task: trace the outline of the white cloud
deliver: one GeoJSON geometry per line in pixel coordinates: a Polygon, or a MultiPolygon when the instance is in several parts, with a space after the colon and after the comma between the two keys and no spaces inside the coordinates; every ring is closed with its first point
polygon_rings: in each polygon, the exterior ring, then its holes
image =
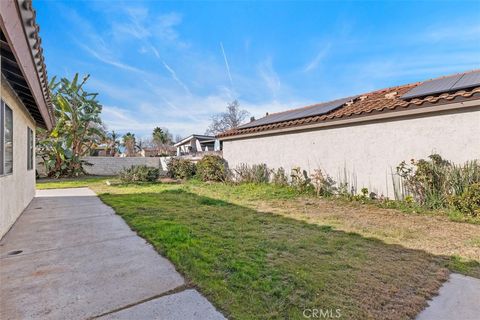
{"type": "Polygon", "coordinates": [[[126,35],[131,36],[137,39],[143,39],[149,37],[151,34],[150,30],[145,26],[145,21],[148,21],[148,9],[144,7],[124,7],[123,10],[126,13],[128,21],[124,21],[112,23],[113,34],[117,36],[122,34],[126,35]]]}
{"type": "MultiPolygon", "coordinates": [[[[107,126],[108,130],[113,130],[121,132],[131,131],[143,135],[148,134],[157,126],[165,127],[175,134],[186,135],[193,133],[204,133],[210,122],[210,114],[218,109],[223,110],[226,105],[226,100],[219,96],[210,96],[206,97],[197,97],[193,99],[188,99],[177,102],[191,106],[180,110],[176,107],[172,108],[164,108],[163,103],[158,107],[144,103],[135,110],[112,106],[104,106],[102,113],[102,118],[107,126]]],[[[171,105],[176,103],[164,100],[171,105]]]]}
{"type": "Polygon", "coordinates": [[[136,6],[134,7],[124,7],[121,12],[125,12],[126,16],[126,20],[112,22],[112,34],[120,41],[127,41],[132,39],[140,40],[157,58],[161,58],[159,52],[154,43],[167,43],[176,45],[180,47],[185,47],[188,45],[183,41],[181,41],[178,33],[175,28],[182,23],[182,16],[176,12],[172,12],[156,16],[150,13],[146,7],[136,6]]]}
{"type": "Polygon", "coordinates": [[[180,37],[174,28],[182,22],[182,18],[180,14],[173,12],[167,14],[159,16],[155,23],[156,27],[154,29],[159,37],[164,40],[172,41],[176,40],[180,37]]]}
{"type": "Polygon", "coordinates": [[[279,78],[278,75],[274,69],[272,62],[272,59],[273,58],[269,57],[259,65],[258,70],[260,77],[264,80],[265,84],[271,92],[274,98],[276,97],[281,87],[281,83],[279,78]]]}
{"type": "MultiPolygon", "coordinates": [[[[144,104],[133,111],[129,109],[116,106],[104,106],[102,113],[102,118],[107,126],[108,130],[114,130],[121,133],[132,132],[139,136],[146,136],[150,134],[155,126],[167,127],[171,132],[185,136],[194,133],[203,134],[210,123],[211,115],[218,112],[224,111],[226,105],[229,100],[222,96],[213,95],[205,97],[197,97],[189,99],[183,99],[176,103],[192,106],[188,108],[163,108],[144,104]]],[[[241,102],[241,107],[257,118],[264,117],[266,112],[272,113],[306,105],[306,102],[297,102],[285,103],[272,100],[259,103],[250,103],[245,101],[241,102]]],[[[169,103],[174,104],[177,102],[170,102],[169,103]]]]}
{"type": "Polygon", "coordinates": [[[120,61],[115,55],[116,51],[112,49],[112,44],[106,42],[99,31],[95,29],[93,25],[87,20],[82,17],[73,9],[63,6],[61,10],[67,18],[83,32],[79,33],[84,36],[80,38],[78,33],[72,32],[73,36],[73,41],[82,49],[93,57],[102,62],[124,70],[142,73],[143,71],[136,67],[120,61]]]}
{"type": "MultiPolygon", "coordinates": [[[[382,59],[375,59],[370,61],[366,61],[361,64],[357,63],[356,66],[349,66],[353,70],[359,70],[351,73],[360,74],[365,78],[369,78],[372,80],[382,80],[407,76],[422,76],[429,73],[433,76],[439,76],[462,71],[473,69],[480,67],[480,61],[477,54],[473,53],[466,53],[462,51],[454,51],[452,52],[440,52],[426,56],[409,57],[403,56],[395,56],[382,59]],[[451,61],[448,65],[445,61],[451,61]]],[[[425,80],[423,77],[417,80],[425,80]]]]}
{"type": "Polygon", "coordinates": [[[145,73],[141,69],[134,67],[116,60],[110,54],[106,49],[102,50],[102,45],[98,42],[96,46],[95,45],[93,46],[97,48],[96,49],[92,48],[87,45],[80,44],[78,45],[84,49],[84,50],[97,59],[102,62],[124,70],[136,72],[141,73],[145,73]]]}
{"type": "Polygon", "coordinates": [[[448,27],[435,25],[428,28],[425,32],[421,33],[416,37],[424,41],[438,42],[443,41],[452,41],[452,40],[456,42],[461,41],[475,41],[478,48],[478,41],[480,38],[480,25],[478,22],[474,25],[466,25],[463,22],[458,24],[459,28],[451,24],[448,27]]]}

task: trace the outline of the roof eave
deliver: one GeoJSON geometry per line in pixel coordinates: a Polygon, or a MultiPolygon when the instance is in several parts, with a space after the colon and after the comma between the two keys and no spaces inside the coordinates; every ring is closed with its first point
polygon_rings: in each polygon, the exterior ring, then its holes
{"type": "Polygon", "coordinates": [[[202,135],[193,134],[189,136],[174,144],[175,147],[181,146],[182,145],[194,138],[207,139],[215,140],[215,138],[214,136],[210,136],[202,135]]]}
{"type": "Polygon", "coordinates": [[[40,45],[41,41],[38,35],[39,28],[35,22],[35,12],[31,7],[31,1],[27,0],[4,0],[0,2],[0,10],[2,13],[0,16],[0,25],[11,47],[13,53],[18,62],[24,77],[29,87],[38,109],[45,123],[46,129],[52,129],[54,122],[52,107],[49,95],[48,82],[41,46],[40,45]]]}

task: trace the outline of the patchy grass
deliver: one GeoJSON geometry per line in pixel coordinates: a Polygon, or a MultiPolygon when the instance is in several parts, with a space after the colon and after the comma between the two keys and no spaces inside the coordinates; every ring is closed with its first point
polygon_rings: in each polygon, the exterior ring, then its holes
{"type": "MultiPolygon", "coordinates": [[[[118,184],[106,185],[103,179],[79,182],[77,186],[88,185],[134,229],[161,253],[170,259],[191,284],[201,291],[229,317],[237,319],[270,318],[304,319],[302,313],[305,308],[328,309],[339,309],[344,319],[398,319],[413,318],[426,304],[426,300],[434,294],[447,276],[448,269],[480,277],[479,259],[472,259],[478,252],[478,226],[454,222],[429,216],[419,216],[363,205],[355,205],[306,197],[289,188],[281,188],[270,185],[240,185],[210,184],[194,181],[183,184],[118,184]],[[466,248],[459,255],[442,246],[435,230],[444,235],[443,242],[455,242],[457,247],[466,248]],[[468,239],[454,238],[474,233],[471,244],[468,239]],[[418,228],[421,223],[430,223],[427,228],[418,228]]],[[[61,187],[62,183],[39,183],[40,187],[61,187]]],[[[66,186],[76,186],[67,180],[66,186]]]]}
{"type": "Polygon", "coordinates": [[[154,193],[116,194],[112,193],[101,195],[102,200],[113,207],[139,235],[150,241],[156,249],[171,260],[184,275],[230,317],[237,318],[302,318],[303,308],[325,308],[340,309],[347,318],[357,317],[362,318],[413,317],[424,305],[425,299],[437,289],[446,276],[443,259],[423,252],[385,244],[378,240],[364,238],[356,234],[336,231],[329,227],[313,225],[276,215],[260,212],[220,200],[202,196],[182,190],[170,190],[163,188],[154,193]]]}
{"type": "Polygon", "coordinates": [[[468,240],[467,244],[472,246],[480,248],[480,236],[479,236],[468,240]]]}
{"type": "MultiPolygon", "coordinates": [[[[197,192],[201,192],[213,196],[218,196],[244,204],[257,202],[260,200],[276,200],[300,198],[316,201],[318,198],[310,192],[304,193],[300,193],[293,188],[289,187],[281,187],[270,184],[254,184],[252,183],[239,185],[221,184],[207,184],[196,181],[189,181],[188,184],[197,192]]],[[[345,197],[331,197],[322,199],[332,201],[341,206],[354,206],[387,209],[391,209],[410,214],[432,216],[442,218],[446,218],[451,221],[459,222],[463,222],[480,225],[480,217],[476,217],[468,216],[457,211],[446,209],[432,210],[421,206],[413,202],[409,203],[404,201],[395,201],[391,200],[387,201],[371,200],[369,198],[353,200],[345,197]]]]}
{"type": "Polygon", "coordinates": [[[48,178],[37,179],[37,186],[36,184],[37,189],[46,189],[65,188],[69,188],[86,187],[91,186],[96,183],[102,183],[108,179],[106,177],[92,176],[86,176],[79,178],[57,179],[46,179],[48,178]]]}

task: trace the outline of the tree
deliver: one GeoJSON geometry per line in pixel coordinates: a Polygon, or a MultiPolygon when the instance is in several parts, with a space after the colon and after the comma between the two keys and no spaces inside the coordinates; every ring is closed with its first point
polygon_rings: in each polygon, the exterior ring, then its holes
{"type": "Polygon", "coordinates": [[[233,129],[239,126],[248,116],[249,112],[245,110],[240,110],[240,106],[238,101],[234,100],[233,102],[227,104],[227,108],[226,112],[221,113],[214,115],[211,119],[211,123],[205,134],[210,135],[215,135],[225,131],[233,129]]]}
{"type": "Polygon", "coordinates": [[[173,142],[173,138],[171,133],[165,128],[164,128],[157,127],[153,129],[152,136],[152,141],[156,148],[158,153],[160,154],[164,153],[168,153],[169,146],[171,146],[173,142]]]}
{"type": "Polygon", "coordinates": [[[119,152],[120,141],[118,140],[119,136],[115,131],[111,131],[113,132],[107,134],[106,138],[107,150],[108,153],[107,154],[113,157],[119,152]]]}
{"type": "Polygon", "coordinates": [[[122,143],[126,150],[126,152],[125,152],[127,157],[131,157],[135,155],[136,140],[135,136],[136,135],[129,132],[128,132],[122,137],[123,143],[122,143]]]}
{"type": "Polygon", "coordinates": [[[154,143],[158,144],[162,144],[165,143],[166,139],[165,132],[159,127],[157,127],[153,129],[152,138],[154,143]]]}
{"type": "Polygon", "coordinates": [[[85,174],[83,166],[86,163],[80,158],[90,153],[91,147],[104,141],[105,133],[100,116],[102,108],[101,104],[96,100],[98,93],[88,93],[83,88],[90,75],[86,75],[79,84],[77,72],[71,82],[66,77],[57,82],[54,76],[49,85],[51,98],[54,110],[53,111],[56,123],[52,130],[48,131],[40,129],[37,132],[37,155],[41,157],[45,166],[48,177],[75,176],[85,174]]]}
{"type": "Polygon", "coordinates": [[[154,143],[152,138],[148,137],[143,137],[145,138],[141,138],[139,143],[138,144],[139,147],[144,148],[148,148],[152,149],[155,148],[155,143],[154,143]]]}

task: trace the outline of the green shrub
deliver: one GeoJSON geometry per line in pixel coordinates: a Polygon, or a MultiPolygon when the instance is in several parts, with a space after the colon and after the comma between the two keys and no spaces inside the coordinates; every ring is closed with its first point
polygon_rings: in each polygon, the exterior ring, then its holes
{"type": "Polygon", "coordinates": [[[327,174],[324,174],[321,169],[316,169],[312,175],[311,174],[311,179],[315,188],[316,195],[319,196],[331,196],[336,193],[337,190],[335,186],[336,182],[327,174]]]}
{"type": "Polygon", "coordinates": [[[196,167],[194,163],[190,160],[181,158],[176,158],[174,157],[169,160],[167,164],[167,173],[169,177],[177,179],[190,179],[195,175],[196,171],[196,167]]]}
{"type": "Polygon", "coordinates": [[[228,177],[228,170],[226,162],[223,158],[217,155],[205,155],[197,164],[197,175],[201,180],[206,181],[226,181],[228,177]]]}
{"type": "Polygon", "coordinates": [[[462,165],[455,165],[444,159],[438,154],[431,154],[428,160],[421,159],[417,161],[411,159],[411,164],[407,165],[404,160],[397,168],[397,173],[402,179],[407,192],[412,195],[415,201],[421,205],[431,209],[444,208],[448,206],[452,199],[460,199],[469,187],[476,183],[480,183],[480,164],[476,161],[472,161],[462,165]]]}
{"type": "Polygon", "coordinates": [[[278,186],[285,186],[289,185],[288,178],[284,168],[282,167],[281,167],[276,170],[272,170],[271,173],[272,174],[271,183],[278,186]]]}
{"type": "Polygon", "coordinates": [[[239,183],[248,183],[252,182],[253,178],[252,177],[252,171],[250,166],[244,163],[242,163],[236,167],[233,171],[234,171],[235,181],[239,183]]]}
{"type": "Polygon", "coordinates": [[[250,166],[245,164],[241,164],[234,170],[235,174],[235,178],[237,182],[242,183],[268,183],[270,180],[270,175],[271,171],[266,164],[257,164],[250,166]]]}
{"type": "Polygon", "coordinates": [[[313,190],[313,187],[311,183],[311,179],[309,177],[307,172],[299,167],[296,167],[291,170],[291,176],[290,174],[291,180],[291,186],[301,193],[309,192],[313,190]]]}
{"type": "Polygon", "coordinates": [[[270,178],[271,170],[269,169],[268,168],[266,164],[255,164],[257,165],[252,165],[253,182],[258,183],[268,183],[270,182],[270,178]]]}
{"type": "Polygon", "coordinates": [[[419,203],[433,209],[443,207],[446,201],[446,196],[448,193],[448,179],[451,163],[445,160],[439,154],[433,154],[429,156],[429,160],[419,159],[421,160],[416,161],[412,159],[410,167],[403,161],[397,168],[397,172],[404,180],[407,191],[412,194],[415,200],[419,203]]]}
{"type": "Polygon", "coordinates": [[[476,160],[467,162],[463,165],[452,165],[452,167],[449,176],[449,184],[451,189],[451,193],[455,195],[462,195],[466,188],[476,183],[480,183],[480,163],[476,160]]]}
{"type": "Polygon", "coordinates": [[[159,169],[151,167],[147,167],[146,165],[139,165],[135,166],[132,166],[129,168],[124,169],[119,173],[119,177],[122,182],[149,182],[156,181],[159,176],[159,169]]]}
{"type": "Polygon", "coordinates": [[[450,197],[450,203],[452,207],[464,214],[473,216],[474,217],[480,217],[480,183],[475,183],[465,188],[464,192],[460,195],[455,195],[450,197]]]}

